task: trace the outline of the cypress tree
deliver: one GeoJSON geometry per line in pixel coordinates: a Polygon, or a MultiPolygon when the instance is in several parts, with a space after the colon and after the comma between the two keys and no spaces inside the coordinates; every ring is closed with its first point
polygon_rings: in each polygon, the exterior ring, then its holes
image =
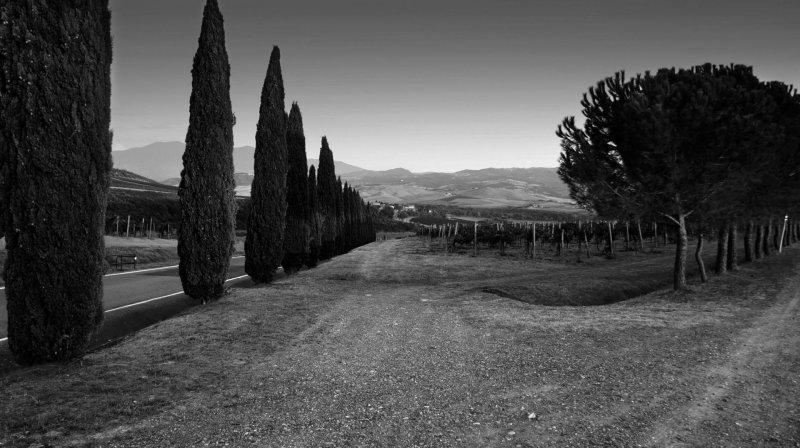
{"type": "Polygon", "coordinates": [[[308,213],[310,225],[309,250],[305,264],[310,268],[317,266],[319,258],[321,237],[320,228],[321,218],[318,203],[316,168],[312,165],[309,169],[307,184],[308,200],[308,213]]]}
{"type": "Polygon", "coordinates": [[[0,111],[3,118],[0,128],[0,159],[4,178],[2,219],[6,233],[7,256],[4,273],[8,316],[8,344],[17,361],[24,364],[63,360],[81,356],[85,351],[90,337],[102,320],[103,231],[111,165],[110,106],[110,68],[112,53],[108,0],[63,0],[46,4],[32,0],[3,2],[3,20],[0,26],[0,111]]]}
{"type": "Polygon", "coordinates": [[[347,251],[344,246],[344,216],[343,193],[343,185],[340,177],[337,177],[336,182],[336,187],[334,196],[335,202],[336,229],[335,246],[335,254],[339,255],[343,254],[347,251]]]}
{"type": "Polygon", "coordinates": [[[287,127],[288,168],[287,177],[287,198],[286,221],[284,240],[284,254],[282,265],[287,274],[293,273],[301,268],[308,253],[309,225],[308,185],[306,173],[307,163],[302,118],[298,104],[293,102],[289,116],[287,127]]]}
{"type": "Polygon", "coordinates": [[[287,204],[287,150],[286,117],[284,102],[284,89],[280,64],[280,50],[276,45],[272,50],[262,91],[259,118],[257,125],[254,174],[251,190],[252,207],[248,222],[245,246],[245,272],[257,283],[271,281],[283,258],[283,243],[287,204]]]}
{"type": "Polygon", "coordinates": [[[181,220],[178,232],[179,274],[186,294],[203,302],[220,297],[224,291],[224,285],[234,247],[234,234],[236,213],[234,171],[232,154],[234,118],[230,98],[230,71],[225,44],[223,20],[216,0],[208,0],[205,6],[201,32],[192,70],[192,91],[190,99],[190,121],[187,133],[179,191],[179,199],[181,206],[181,220]]]}
{"type": "Polygon", "coordinates": [[[323,135],[319,157],[319,167],[317,175],[317,183],[318,203],[322,220],[321,221],[321,230],[320,259],[324,260],[332,258],[335,254],[335,243],[338,229],[337,224],[337,218],[338,218],[336,206],[337,201],[336,186],[337,186],[336,179],[333,156],[328,144],[327,139],[323,135]]]}

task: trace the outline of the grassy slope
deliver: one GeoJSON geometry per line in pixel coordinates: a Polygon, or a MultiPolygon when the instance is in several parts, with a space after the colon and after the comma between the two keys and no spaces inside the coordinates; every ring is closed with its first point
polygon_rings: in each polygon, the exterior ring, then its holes
{"type": "MultiPolygon", "coordinates": [[[[67,365],[47,365],[14,371],[0,378],[0,445],[97,443],[124,446],[174,445],[191,446],[225,441],[237,446],[338,446],[367,445],[508,446],[665,445],[712,446],[757,445],[792,446],[800,441],[796,373],[800,367],[798,313],[800,258],[797,248],[744,267],[738,272],[679,295],[664,291],[602,307],[548,307],[511,300],[482,292],[483,287],[520,282],[519,260],[432,255],[416,238],[375,243],[295,276],[258,289],[235,291],[226,299],[142,331],[120,344],[67,365]]],[[[574,278],[591,278],[598,266],[542,262],[543,267],[529,267],[528,282],[566,294],[581,283],[574,278]]],[[[668,256],[665,265],[654,266],[649,275],[661,275],[670,268],[668,256]]]]}

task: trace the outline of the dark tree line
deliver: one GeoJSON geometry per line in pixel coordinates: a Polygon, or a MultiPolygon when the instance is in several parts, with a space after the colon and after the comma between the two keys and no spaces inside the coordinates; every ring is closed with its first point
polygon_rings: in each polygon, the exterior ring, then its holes
{"type": "MultiPolygon", "coordinates": [[[[687,69],[664,69],[629,79],[621,72],[600,82],[585,94],[581,103],[585,120],[583,127],[578,126],[573,117],[566,118],[557,130],[562,146],[559,174],[569,186],[571,196],[582,206],[607,219],[634,220],[657,216],[669,219],[675,226],[677,244],[674,273],[674,289],[686,288],[685,272],[688,248],[687,225],[696,226],[701,239],[715,230],[718,237],[717,273],[736,266],[736,240],[741,222],[750,224],[745,233],[747,254],[753,226],[765,226],[762,232],[769,232],[776,217],[797,213],[798,205],[795,199],[800,191],[800,99],[794,89],[778,82],[761,82],[754,75],[751,67],[739,65],[719,66],[707,64],[687,69]]],[[[704,272],[700,253],[696,257],[704,272]]]]}

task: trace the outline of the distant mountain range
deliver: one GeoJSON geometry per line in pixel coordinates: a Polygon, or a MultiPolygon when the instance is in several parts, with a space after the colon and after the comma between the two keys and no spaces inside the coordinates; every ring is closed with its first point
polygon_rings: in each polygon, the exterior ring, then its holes
{"type": "MultiPolygon", "coordinates": [[[[182,160],[185,144],[181,142],[157,142],[147,146],[112,152],[114,167],[127,170],[158,181],[176,185],[175,179],[179,179],[183,165],[182,160]]],[[[254,148],[250,146],[235,147],[233,153],[235,172],[253,174],[254,148]]],[[[338,174],[344,174],[363,169],[341,162],[335,162],[335,169],[338,174]]],[[[318,159],[308,159],[309,165],[318,165],[318,159]]]]}
{"type": "MultiPolygon", "coordinates": [[[[407,169],[399,168],[383,171],[368,170],[339,161],[335,161],[335,171],[344,181],[357,188],[365,201],[395,203],[446,205],[475,208],[499,207],[537,208],[570,211],[575,210],[567,187],[558,176],[555,168],[490,168],[478,170],[465,170],[454,173],[413,173],[407,169]]],[[[113,152],[114,166],[160,181],[167,185],[178,185],[182,165],[183,143],[177,142],[153,143],[144,147],[113,152]]],[[[234,162],[238,195],[248,195],[252,180],[254,147],[245,146],[234,148],[234,162]]],[[[319,162],[315,159],[308,159],[309,166],[319,162]]]]}

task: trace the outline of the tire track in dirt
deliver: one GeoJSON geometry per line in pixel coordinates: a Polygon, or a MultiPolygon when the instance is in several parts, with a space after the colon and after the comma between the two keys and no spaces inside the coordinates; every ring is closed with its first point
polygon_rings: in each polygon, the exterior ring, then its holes
{"type": "MultiPolygon", "coordinates": [[[[800,332],[797,327],[800,304],[800,270],[795,270],[795,275],[777,293],[778,297],[776,303],[765,311],[748,329],[742,331],[732,346],[734,350],[728,354],[728,362],[710,368],[700,374],[698,379],[706,384],[705,389],[699,396],[673,412],[644,434],[650,437],[642,442],[645,446],[668,447],[696,446],[696,440],[715,440],[722,446],[738,444],[733,441],[726,443],[722,437],[730,435],[719,428],[733,427],[747,433],[745,420],[756,413],[756,408],[763,405],[765,390],[763,379],[771,375],[784,347],[797,347],[800,343],[800,332]],[[725,408],[739,408],[743,412],[735,422],[723,422],[730,417],[730,411],[725,408]],[[720,434],[702,434],[716,431],[720,434]]],[[[769,442],[779,442],[773,437],[766,437],[769,442]]],[[[757,295],[764,295],[763,291],[759,291],[757,295]]]]}

